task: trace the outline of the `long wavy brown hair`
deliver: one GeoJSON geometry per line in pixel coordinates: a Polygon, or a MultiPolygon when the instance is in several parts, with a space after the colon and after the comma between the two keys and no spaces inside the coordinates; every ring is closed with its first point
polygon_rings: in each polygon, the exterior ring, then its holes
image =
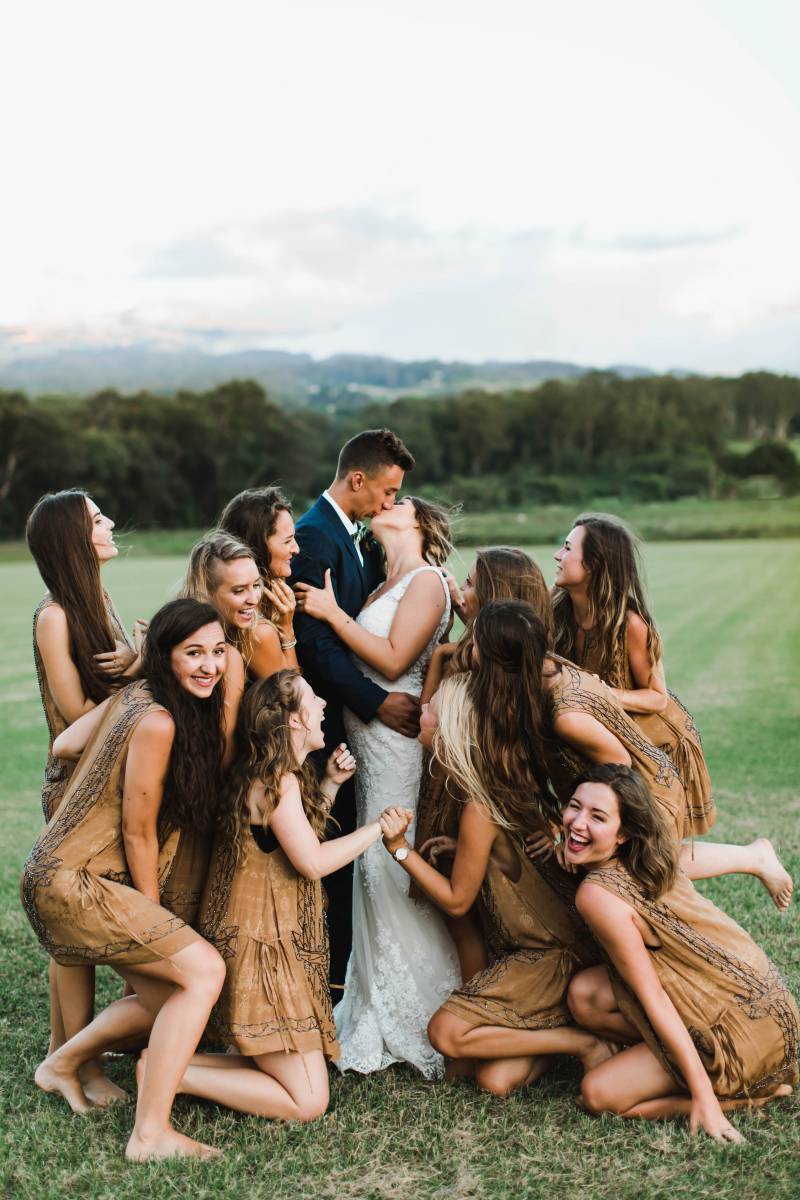
{"type": "MultiPolygon", "coordinates": [[[[587,587],[592,624],[591,631],[599,645],[599,675],[609,686],[623,688],[628,686],[627,622],[630,613],[636,613],[647,625],[647,648],[651,663],[655,667],[662,655],[662,642],[648,604],[637,540],[624,523],[611,515],[600,513],[584,513],[577,516],[572,526],[584,529],[582,556],[589,575],[587,587]]],[[[576,662],[577,626],[569,593],[566,589],[556,588],[553,593],[554,649],[565,658],[576,662]]]]}
{"type": "Polygon", "coordinates": [[[44,582],[53,599],[64,611],[68,627],[70,654],[78,672],[84,694],[98,704],[113,691],[114,683],[97,665],[93,655],[115,650],[115,642],[109,618],[106,597],[100,580],[100,565],[92,540],[92,522],[87,505],[88,494],[78,488],[43,495],[31,510],[26,525],[26,541],[44,582]]]}
{"type": "Polygon", "coordinates": [[[648,899],[656,899],[673,887],[678,869],[678,848],[674,835],[651,796],[646,781],[635,769],[617,764],[596,764],[584,771],[576,781],[574,791],[583,783],[606,784],[615,794],[619,805],[621,833],[628,839],[618,847],[616,858],[623,862],[648,899]]]}
{"type": "Polygon", "coordinates": [[[146,679],[154,699],[170,713],[175,725],[175,735],[164,785],[158,827],[164,832],[176,828],[210,829],[214,823],[223,784],[222,771],[223,751],[224,679],[219,680],[207,698],[194,697],[180,685],[171,665],[171,650],[205,626],[212,624],[222,625],[219,615],[212,605],[190,598],[181,598],[167,603],[151,618],[143,648],[142,676],[146,679]]]}
{"type": "Polygon", "coordinates": [[[443,684],[439,704],[439,726],[433,742],[435,756],[464,794],[481,802],[498,825],[520,836],[545,829],[545,816],[552,811],[553,803],[543,757],[543,713],[542,670],[547,647],[547,630],[531,605],[516,601],[493,601],[482,608],[476,616],[473,632],[479,660],[468,675],[452,677],[443,684]]]}
{"type": "MultiPolygon", "coordinates": [[[[271,485],[264,487],[245,489],[230,500],[224,509],[218,521],[219,528],[249,547],[263,580],[268,584],[273,577],[270,567],[270,556],[267,544],[268,539],[274,534],[278,518],[281,512],[293,513],[292,505],[278,486],[271,485]]],[[[266,594],[262,599],[262,610],[268,619],[273,620],[276,615],[266,594]]]]}
{"type": "MultiPolygon", "coordinates": [[[[179,594],[215,605],[214,595],[221,582],[222,568],[228,563],[243,559],[256,560],[250,547],[223,530],[212,530],[197,542],[192,548],[185,578],[179,594]]],[[[255,612],[252,628],[242,629],[228,623],[220,616],[227,638],[241,653],[246,665],[251,661],[254,650],[253,630],[260,617],[255,612]]]]}
{"type": "MultiPolygon", "coordinates": [[[[549,591],[543,575],[535,560],[523,550],[507,546],[482,548],[476,552],[475,569],[473,584],[480,609],[495,601],[514,600],[530,604],[545,626],[549,643],[551,638],[552,613],[549,591]]],[[[472,629],[467,627],[460,638],[451,660],[451,668],[454,672],[470,670],[472,657],[472,629]]]]}
{"type": "Polygon", "coordinates": [[[235,754],[221,816],[221,825],[238,858],[242,853],[244,829],[250,824],[249,794],[253,781],[260,780],[264,786],[264,807],[260,814],[262,826],[266,829],[271,814],[279,801],[281,782],[286,774],[294,774],[298,780],[304,809],[316,836],[322,840],[328,819],[330,805],[322,792],[317,774],[309,758],[299,765],[292,745],[289,715],[302,715],[301,693],[298,683],[301,673],[292,669],[285,669],[253,684],[246,692],[238,716],[235,754]]]}

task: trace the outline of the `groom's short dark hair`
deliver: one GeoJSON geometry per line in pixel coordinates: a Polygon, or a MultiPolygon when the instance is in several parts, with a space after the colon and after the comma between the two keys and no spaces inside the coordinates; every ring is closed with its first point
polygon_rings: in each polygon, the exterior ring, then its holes
{"type": "Polygon", "coordinates": [[[337,479],[344,479],[350,472],[359,470],[371,478],[387,467],[398,466],[405,471],[410,470],[415,466],[415,460],[401,439],[392,430],[384,429],[362,431],[349,440],[342,448],[339,455],[337,467],[337,479]]]}

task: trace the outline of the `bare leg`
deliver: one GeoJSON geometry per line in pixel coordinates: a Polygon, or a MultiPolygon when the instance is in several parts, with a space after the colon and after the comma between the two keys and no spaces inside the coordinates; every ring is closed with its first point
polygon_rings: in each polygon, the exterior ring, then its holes
{"type": "Polygon", "coordinates": [[[63,1023],[58,994],[57,973],[60,969],[55,960],[49,959],[48,980],[50,1022],[50,1038],[48,1050],[48,1057],[56,1049],[62,1045],[65,1040],[63,1023]]]}
{"type": "Polygon", "coordinates": [[[547,1071],[554,1061],[554,1056],[538,1055],[484,1061],[478,1064],[475,1073],[476,1082],[479,1089],[503,1098],[512,1092],[533,1084],[547,1071]]]}
{"type": "MultiPolygon", "coordinates": [[[[670,1119],[676,1116],[690,1116],[691,1102],[689,1097],[682,1095],[673,1095],[639,1103],[621,1114],[624,1118],[635,1118],[651,1120],[670,1119]]],[[[791,1085],[780,1085],[772,1095],[753,1099],[720,1100],[720,1107],[724,1112],[735,1111],[739,1109],[753,1109],[762,1107],[773,1100],[786,1097],[792,1093],[791,1085]]]]}
{"type": "MultiPolygon", "coordinates": [[[[179,1086],[179,1092],[203,1098],[247,1114],[275,1119],[309,1121],[321,1116],[327,1109],[329,1098],[328,1074],[325,1059],[320,1049],[305,1054],[277,1052],[248,1058],[238,1055],[208,1056],[215,1059],[230,1058],[233,1069],[228,1064],[208,1066],[189,1065],[179,1086]]],[[[195,1056],[195,1062],[204,1056],[195,1056]]]]}
{"type": "Polygon", "coordinates": [[[606,967],[599,966],[584,970],[575,975],[570,984],[567,1000],[570,1011],[576,1023],[602,1037],[626,1044],[632,1044],[641,1041],[641,1035],[619,1010],[606,967]]]}
{"type": "Polygon", "coordinates": [[[552,1029],[531,1030],[493,1026],[474,1026],[441,1008],[433,1016],[428,1027],[428,1036],[433,1046],[441,1053],[452,1058],[504,1059],[557,1054],[572,1055],[579,1058],[587,1071],[615,1051],[594,1034],[571,1026],[564,1026],[552,1029]]]}
{"type": "Polygon", "coordinates": [[[732,873],[752,874],[758,878],[769,893],[778,911],[783,912],[789,905],[793,890],[793,881],[778,857],[771,842],[766,838],[759,838],[748,845],[743,846],[728,844],[703,842],[683,843],[680,852],[680,864],[689,878],[695,880],[710,878],[732,873]]]}
{"type": "MultiPolygon", "coordinates": [[[[89,1024],[94,1017],[95,971],[94,966],[58,966],[56,976],[59,1005],[63,1023],[64,1042],[68,1041],[89,1024]]],[[[125,1102],[127,1094],[107,1077],[99,1059],[93,1059],[80,1067],[80,1078],[84,1093],[91,1104],[100,1107],[105,1107],[114,1102],[125,1102]]]]}
{"type": "Polygon", "coordinates": [[[443,915],[445,924],[453,940],[459,960],[462,982],[466,982],[488,966],[489,962],[484,940],[480,929],[473,915],[469,913],[462,917],[456,918],[443,915]]]}

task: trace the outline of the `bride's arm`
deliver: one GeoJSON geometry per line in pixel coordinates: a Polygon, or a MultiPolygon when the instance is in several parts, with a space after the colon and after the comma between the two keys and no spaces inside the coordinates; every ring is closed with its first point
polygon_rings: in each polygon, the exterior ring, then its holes
{"type": "MultiPolygon", "coordinates": [[[[453,918],[464,916],[474,903],[485,877],[491,851],[499,830],[483,807],[474,802],[469,802],[462,811],[453,867],[449,878],[437,871],[414,848],[400,864],[435,904],[453,918]]],[[[404,810],[388,809],[382,814],[380,822],[386,849],[391,853],[403,846],[409,846],[404,836],[409,823],[403,816],[404,810]]]]}
{"type": "Polygon", "coordinates": [[[315,589],[306,584],[297,584],[298,604],[307,614],[326,621],[339,638],[357,655],[389,680],[396,680],[415,662],[432,638],[444,611],[446,602],[442,580],[436,571],[422,571],[412,580],[400,602],[388,636],[384,638],[368,632],[337,605],[330,579],[330,572],[326,571],[324,589],[315,589]]]}

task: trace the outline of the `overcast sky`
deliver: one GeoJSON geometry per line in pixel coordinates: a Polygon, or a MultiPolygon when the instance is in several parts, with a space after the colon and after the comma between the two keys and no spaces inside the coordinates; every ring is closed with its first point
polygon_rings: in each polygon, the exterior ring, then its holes
{"type": "Polygon", "coordinates": [[[623,362],[727,372],[759,367],[800,372],[800,7],[795,0],[603,0],[479,0],[224,0],[25,1],[2,16],[2,219],[0,223],[0,342],[7,346],[158,338],[167,344],[382,353],[405,358],[559,358],[600,365],[623,362]]]}

